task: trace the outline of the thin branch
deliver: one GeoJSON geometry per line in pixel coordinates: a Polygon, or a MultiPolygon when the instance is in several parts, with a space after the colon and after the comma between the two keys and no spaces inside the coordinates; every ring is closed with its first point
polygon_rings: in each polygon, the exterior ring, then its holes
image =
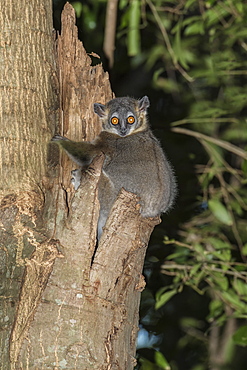
{"type": "Polygon", "coordinates": [[[230,199],[229,193],[227,189],[227,185],[221,173],[216,174],[216,175],[221,185],[221,189],[223,196],[224,200],[225,198],[225,203],[227,207],[229,213],[230,213],[232,220],[233,223],[231,227],[236,241],[237,242],[240,254],[241,254],[242,260],[246,262],[246,258],[242,253],[243,244],[239,231],[237,227],[236,219],[235,218],[234,213],[231,206],[229,205],[231,204],[230,199]]]}
{"type": "Polygon", "coordinates": [[[109,65],[111,69],[115,61],[114,60],[115,38],[116,31],[117,13],[118,4],[118,0],[108,0],[107,4],[106,15],[105,31],[104,38],[104,42],[103,49],[105,54],[109,61],[109,65]]]}
{"type": "Polygon", "coordinates": [[[218,139],[205,135],[201,133],[186,129],[177,127],[173,127],[171,130],[176,133],[179,133],[191,136],[196,138],[201,141],[202,140],[204,140],[210,142],[219,146],[243,158],[243,159],[247,159],[247,155],[246,151],[239,148],[234,145],[222,140],[218,139]]]}
{"type": "Polygon", "coordinates": [[[172,59],[173,63],[175,67],[187,81],[192,82],[194,81],[194,78],[193,78],[187,74],[187,72],[178,64],[176,56],[171,45],[170,40],[168,34],[160,17],[155,6],[154,5],[151,0],[146,0],[160,29],[161,32],[163,37],[168,51],[172,59]]]}
{"type": "Polygon", "coordinates": [[[193,123],[198,123],[199,120],[201,124],[202,123],[227,123],[225,122],[233,123],[237,123],[239,122],[238,119],[234,118],[187,118],[189,119],[184,119],[176,121],[175,121],[171,124],[172,126],[173,127],[186,124],[193,123]]]}
{"type": "MultiPolygon", "coordinates": [[[[181,242],[177,240],[171,239],[172,240],[164,241],[165,242],[163,243],[167,245],[172,244],[190,249],[190,250],[195,251],[195,248],[191,245],[181,242]]],[[[224,266],[226,265],[226,262],[218,260],[211,260],[210,262],[205,260],[201,262],[203,263],[204,265],[206,261],[208,265],[216,265],[216,264],[224,266]]],[[[228,261],[227,264],[229,269],[233,269],[234,266],[243,267],[245,267],[245,263],[237,262],[232,262],[228,261]]],[[[170,266],[174,265],[173,262],[169,262],[169,261],[162,266],[170,266]]],[[[241,271],[241,274],[246,276],[247,278],[247,272],[245,271],[241,271]]],[[[194,266],[191,266],[187,265],[188,270],[189,270],[194,266]]],[[[183,265],[175,265],[178,266],[183,266],[182,268],[186,268],[183,265]]]]}
{"type": "MultiPolygon", "coordinates": [[[[221,167],[217,166],[217,171],[215,167],[215,176],[217,177],[218,174],[222,174],[223,172],[227,171],[233,175],[237,180],[240,184],[242,180],[242,175],[241,177],[242,172],[239,171],[239,174],[238,171],[238,170],[231,167],[218,152],[214,152],[214,157],[212,154],[212,149],[208,143],[207,141],[202,141],[202,144],[207,152],[208,152],[209,157],[211,157],[211,165],[207,165],[203,173],[203,175],[204,177],[207,172],[210,173],[212,172],[212,166],[215,160],[215,156],[217,158],[218,162],[220,161],[224,167],[221,167]]],[[[227,186],[226,184],[225,182],[225,186],[227,186]]]]}
{"type": "Polygon", "coordinates": [[[230,75],[236,76],[247,75],[247,70],[226,70],[224,71],[217,71],[217,74],[220,75],[224,76],[225,75],[229,76],[230,75]]]}
{"type": "Polygon", "coordinates": [[[194,251],[194,249],[191,245],[187,244],[184,243],[176,240],[170,240],[166,241],[165,239],[164,244],[166,245],[175,244],[175,245],[187,248],[193,251],[194,251]]]}
{"type": "Polygon", "coordinates": [[[177,6],[176,7],[162,6],[156,6],[156,9],[159,11],[165,11],[176,14],[182,14],[184,13],[184,9],[182,12],[181,10],[184,6],[186,2],[186,0],[181,0],[177,6]]]}
{"type": "MultiPolygon", "coordinates": [[[[215,272],[223,274],[221,275],[226,275],[233,276],[237,278],[241,279],[247,282],[247,278],[246,273],[242,271],[241,273],[235,270],[226,270],[212,266],[213,265],[208,266],[204,263],[203,262],[201,269],[202,270],[203,270],[208,274],[210,274],[210,272],[215,272]]],[[[161,272],[166,274],[165,270],[182,270],[187,272],[191,271],[194,266],[185,265],[181,265],[174,263],[166,263],[161,266],[161,272]]],[[[215,261],[216,264],[219,261],[215,261]]],[[[241,265],[244,266],[244,264],[241,265]]]]}

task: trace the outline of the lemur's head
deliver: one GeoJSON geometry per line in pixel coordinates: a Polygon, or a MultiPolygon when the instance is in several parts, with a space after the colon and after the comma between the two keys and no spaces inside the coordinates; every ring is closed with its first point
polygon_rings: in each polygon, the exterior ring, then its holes
{"type": "Polygon", "coordinates": [[[99,103],[94,103],[94,112],[99,116],[103,123],[102,124],[103,130],[112,133],[116,134],[122,137],[146,130],[148,126],[147,119],[147,109],[150,105],[148,97],[145,96],[139,100],[134,99],[129,97],[122,97],[113,99],[104,105],[99,103]]]}

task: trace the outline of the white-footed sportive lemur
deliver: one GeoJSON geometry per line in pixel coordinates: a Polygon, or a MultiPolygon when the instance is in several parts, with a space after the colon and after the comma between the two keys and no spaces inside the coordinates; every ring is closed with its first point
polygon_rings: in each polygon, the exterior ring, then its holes
{"type": "Polygon", "coordinates": [[[92,142],[75,142],[59,135],[55,135],[52,140],[59,144],[67,153],[72,160],[76,162],[79,166],[85,167],[89,165],[95,156],[103,152],[105,156],[102,172],[99,182],[99,191],[98,195],[100,204],[100,212],[98,224],[98,238],[100,238],[102,231],[114,202],[121,188],[136,194],[140,199],[140,203],[141,207],[140,212],[143,217],[154,217],[166,212],[170,209],[173,204],[176,193],[176,183],[173,171],[161,147],[159,142],[150,130],[147,117],[147,109],[150,105],[148,97],[144,96],[142,99],[138,100],[128,97],[124,97],[112,99],[104,105],[99,103],[94,103],[94,112],[99,116],[102,121],[102,130],[99,136],[95,138],[92,142]]]}

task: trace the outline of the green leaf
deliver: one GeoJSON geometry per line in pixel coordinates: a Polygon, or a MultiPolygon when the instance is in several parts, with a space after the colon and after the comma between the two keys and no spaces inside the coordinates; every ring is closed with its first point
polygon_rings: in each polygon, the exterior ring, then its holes
{"type": "Polygon", "coordinates": [[[195,5],[193,4],[197,2],[197,0],[188,0],[186,1],[184,7],[185,5],[185,9],[188,9],[191,5],[195,5]]]}
{"type": "Polygon", "coordinates": [[[78,1],[76,2],[72,2],[71,4],[73,7],[75,11],[77,17],[80,18],[83,9],[82,4],[82,3],[78,1]]]}
{"type": "Polygon", "coordinates": [[[195,243],[194,246],[193,245],[195,251],[200,255],[204,255],[204,248],[201,244],[197,243],[195,243]]]}
{"type": "Polygon", "coordinates": [[[128,0],[120,0],[119,5],[119,9],[123,10],[128,4],[128,0]]]}
{"type": "Polygon", "coordinates": [[[224,249],[231,249],[231,245],[225,241],[222,240],[218,238],[213,237],[209,237],[208,240],[212,245],[215,249],[219,250],[224,249]]]}
{"type": "MultiPolygon", "coordinates": [[[[224,250],[222,251],[218,251],[212,252],[212,255],[219,259],[219,260],[224,261],[224,262],[229,261],[231,260],[231,256],[232,256],[230,251],[228,250],[224,250]]],[[[225,264],[225,270],[229,269],[228,268],[227,264],[226,266],[225,264]]]]}
{"type": "Polygon", "coordinates": [[[204,24],[201,19],[199,22],[196,22],[192,24],[191,25],[186,27],[185,31],[185,35],[187,36],[192,35],[199,35],[197,34],[203,35],[205,33],[204,30],[204,24]]]}
{"type": "Polygon", "coordinates": [[[189,69],[189,63],[193,61],[194,60],[194,56],[187,44],[181,37],[181,28],[179,23],[176,30],[174,41],[173,44],[173,48],[174,54],[176,58],[175,61],[180,63],[185,69],[189,69]]]}
{"type": "Polygon", "coordinates": [[[146,359],[144,358],[140,358],[141,368],[143,370],[157,370],[156,365],[152,363],[146,359]]]}
{"type": "Polygon", "coordinates": [[[203,268],[200,272],[199,270],[199,272],[194,279],[195,279],[196,284],[197,284],[198,286],[201,281],[202,280],[205,278],[206,273],[203,268]]]}
{"type": "Polygon", "coordinates": [[[233,340],[235,344],[242,346],[247,346],[247,325],[240,327],[235,333],[233,336],[233,340]]]}
{"type": "Polygon", "coordinates": [[[171,368],[169,364],[165,358],[162,353],[157,351],[154,356],[156,365],[157,365],[162,369],[166,370],[170,370],[171,368]]]}
{"type": "Polygon", "coordinates": [[[237,294],[235,294],[233,290],[231,290],[229,291],[221,292],[221,293],[225,300],[227,300],[229,304],[237,310],[239,311],[239,315],[241,313],[246,313],[247,309],[247,305],[241,301],[237,294]]]}
{"type": "Polygon", "coordinates": [[[247,256],[247,243],[243,245],[245,246],[242,247],[242,254],[246,256],[247,256]]]}
{"type": "Polygon", "coordinates": [[[223,291],[226,291],[228,289],[229,285],[228,279],[221,273],[215,272],[211,274],[210,279],[210,280],[212,279],[215,284],[217,284],[219,289],[223,291]]]}
{"type": "Polygon", "coordinates": [[[182,23],[183,26],[185,26],[189,25],[198,21],[199,21],[203,20],[201,18],[201,16],[191,16],[186,18],[185,18],[182,23]]]}
{"type": "Polygon", "coordinates": [[[131,0],[130,4],[129,13],[129,23],[127,39],[128,53],[129,56],[134,56],[140,53],[140,29],[139,31],[140,23],[140,1],[138,0],[131,0]]]}
{"type": "Polygon", "coordinates": [[[245,299],[246,301],[247,299],[247,286],[246,282],[243,281],[239,279],[234,279],[233,282],[233,287],[239,296],[243,296],[245,299]]]}
{"type": "Polygon", "coordinates": [[[164,305],[176,294],[177,294],[177,290],[172,290],[170,291],[169,291],[161,295],[157,300],[155,305],[155,309],[157,310],[164,305]]]}
{"type": "Polygon", "coordinates": [[[214,321],[217,317],[218,317],[224,312],[224,308],[223,303],[222,301],[215,299],[217,300],[212,300],[209,305],[209,309],[210,311],[208,317],[207,315],[207,320],[210,322],[214,321]]]}
{"type": "MultiPolygon", "coordinates": [[[[165,45],[156,45],[150,50],[150,54],[147,57],[146,65],[148,69],[151,69],[157,61],[161,58],[167,53],[167,49],[163,46],[165,45]]],[[[164,73],[165,71],[166,70],[162,67],[163,68],[156,69],[154,73],[154,80],[160,76],[160,74],[164,73]]]]}
{"type": "Polygon", "coordinates": [[[202,321],[192,317],[182,317],[180,321],[182,328],[186,330],[186,328],[193,328],[200,329],[202,328],[204,324],[203,325],[202,321]]]}
{"type": "Polygon", "coordinates": [[[218,23],[219,22],[219,18],[221,19],[229,14],[227,10],[226,11],[227,7],[222,7],[221,5],[217,4],[215,6],[210,9],[207,10],[207,12],[205,12],[205,23],[206,23],[208,27],[212,26],[218,23]]]}
{"type": "Polygon", "coordinates": [[[202,265],[201,263],[197,263],[199,264],[195,264],[190,271],[190,276],[192,276],[197,273],[197,271],[201,269],[202,265]]]}
{"type": "Polygon", "coordinates": [[[218,200],[214,199],[212,199],[208,201],[209,208],[214,215],[216,219],[217,219],[224,224],[230,226],[234,223],[233,222],[230,214],[223,204],[218,200]]]}
{"type": "Polygon", "coordinates": [[[155,87],[157,87],[163,89],[165,92],[170,93],[174,92],[178,92],[178,84],[174,81],[171,79],[161,77],[154,79],[154,83],[155,87]]]}

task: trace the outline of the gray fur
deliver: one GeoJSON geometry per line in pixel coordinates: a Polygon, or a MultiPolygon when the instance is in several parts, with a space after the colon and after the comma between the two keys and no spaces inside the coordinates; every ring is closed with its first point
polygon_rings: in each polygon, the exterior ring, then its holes
{"type": "Polygon", "coordinates": [[[83,166],[85,165],[84,157],[92,159],[98,153],[103,152],[106,156],[99,184],[100,215],[98,225],[98,237],[100,237],[109,213],[118,193],[122,187],[140,197],[141,213],[143,217],[154,217],[166,212],[172,207],[176,193],[176,183],[173,171],[158,141],[154,136],[149,128],[146,115],[146,111],[149,105],[149,99],[145,96],[140,101],[127,97],[114,99],[103,105],[98,103],[94,104],[94,111],[99,115],[102,120],[102,133],[91,143],[80,142],[80,155],[77,156],[74,149],[76,144],[70,141],[70,146],[67,141],[59,140],[60,144],[76,162],[83,166]],[[116,126],[111,123],[111,117],[116,117],[120,120],[116,126]],[[134,124],[129,124],[127,119],[131,115],[135,120],[134,124]]]}

